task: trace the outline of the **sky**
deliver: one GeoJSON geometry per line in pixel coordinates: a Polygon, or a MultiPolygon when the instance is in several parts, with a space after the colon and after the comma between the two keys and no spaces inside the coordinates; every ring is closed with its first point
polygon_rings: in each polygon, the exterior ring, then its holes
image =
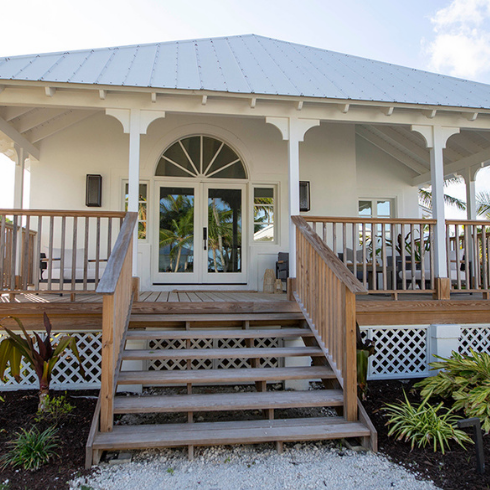
{"type": "MultiPolygon", "coordinates": [[[[79,2],[64,0],[4,0],[2,6],[2,27],[0,31],[0,57],[47,52],[125,45],[243,34],[256,34],[344,53],[478,81],[490,84],[490,0],[341,0],[205,0],[86,0],[79,2]]],[[[8,206],[10,189],[5,186],[9,164],[0,159],[0,207],[8,206]]]]}

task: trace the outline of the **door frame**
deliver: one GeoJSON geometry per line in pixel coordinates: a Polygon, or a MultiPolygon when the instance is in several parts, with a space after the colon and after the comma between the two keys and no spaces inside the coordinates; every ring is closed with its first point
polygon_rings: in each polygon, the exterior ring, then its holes
{"type": "Polygon", "coordinates": [[[152,250],[150,263],[151,271],[151,282],[152,286],[183,285],[246,285],[248,280],[249,244],[248,240],[249,224],[248,199],[249,181],[230,179],[218,179],[180,178],[156,177],[153,183],[153,193],[152,206],[153,210],[151,222],[152,229],[152,250]],[[207,227],[208,211],[207,192],[208,188],[225,189],[242,189],[242,226],[241,273],[207,273],[207,262],[208,252],[203,249],[203,227],[207,227]],[[193,272],[167,273],[158,271],[159,255],[160,187],[194,188],[194,267],[193,272]]]}

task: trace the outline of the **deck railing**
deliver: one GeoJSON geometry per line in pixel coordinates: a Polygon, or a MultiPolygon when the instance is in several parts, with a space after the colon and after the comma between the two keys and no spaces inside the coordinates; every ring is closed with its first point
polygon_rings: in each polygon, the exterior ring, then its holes
{"type": "Polygon", "coordinates": [[[363,284],[370,294],[390,293],[396,296],[399,293],[413,293],[415,289],[431,293],[435,293],[434,256],[434,227],[437,221],[430,219],[419,220],[403,219],[392,219],[311,217],[303,217],[330,248],[336,252],[345,265],[363,284]]]}
{"type": "Polygon", "coordinates": [[[103,295],[102,326],[102,363],[100,401],[100,430],[104,432],[111,431],[113,426],[114,398],[117,382],[117,375],[121,362],[122,347],[130,316],[133,299],[137,293],[137,280],[132,277],[133,241],[133,231],[137,222],[137,213],[127,213],[103,276],[97,288],[97,293],[103,295]]]}
{"type": "Polygon", "coordinates": [[[94,292],[107,264],[116,237],[126,212],[25,210],[17,209],[0,209],[0,268],[1,290],[12,294],[38,292],[42,293],[63,291],[69,293],[94,292]]]}
{"type": "Polygon", "coordinates": [[[490,221],[468,221],[446,220],[446,229],[447,261],[448,272],[453,290],[460,290],[468,292],[479,292],[483,291],[488,298],[490,290],[490,221]]]}
{"type": "Polygon", "coordinates": [[[329,361],[344,392],[344,416],[348,421],[357,420],[357,385],[356,362],[356,294],[367,294],[366,290],[338,257],[320,238],[301,216],[293,216],[292,220],[296,226],[297,264],[295,297],[316,336],[319,343],[329,361]]]}

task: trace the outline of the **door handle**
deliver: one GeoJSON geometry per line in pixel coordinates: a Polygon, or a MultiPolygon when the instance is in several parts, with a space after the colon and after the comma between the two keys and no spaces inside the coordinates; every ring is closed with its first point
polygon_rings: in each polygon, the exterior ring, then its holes
{"type": "Polygon", "coordinates": [[[204,249],[206,252],[207,248],[207,229],[205,226],[203,229],[203,243],[204,249]]]}

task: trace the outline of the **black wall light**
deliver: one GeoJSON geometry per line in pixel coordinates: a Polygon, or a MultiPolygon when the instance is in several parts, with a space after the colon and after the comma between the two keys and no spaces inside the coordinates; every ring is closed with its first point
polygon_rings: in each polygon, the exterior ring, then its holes
{"type": "Polygon", "coordinates": [[[310,211],[310,182],[308,181],[300,181],[299,183],[300,187],[299,191],[300,197],[300,210],[301,212],[305,212],[310,211]]]}
{"type": "Polygon", "coordinates": [[[102,191],[102,176],[94,174],[86,174],[86,207],[101,207],[102,191]]]}

